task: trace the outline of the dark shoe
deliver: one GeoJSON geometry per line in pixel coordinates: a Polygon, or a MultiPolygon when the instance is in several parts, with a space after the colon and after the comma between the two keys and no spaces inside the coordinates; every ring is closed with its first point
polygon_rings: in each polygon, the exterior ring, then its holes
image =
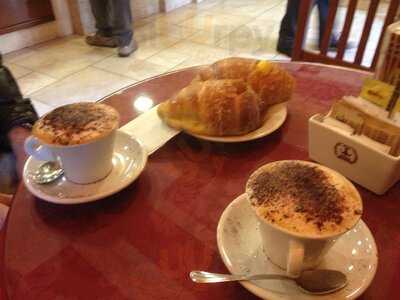
{"type": "Polygon", "coordinates": [[[97,33],[95,35],[86,37],[86,43],[92,46],[107,47],[109,47],[114,48],[118,46],[117,41],[114,37],[109,37],[103,36],[97,33]]]}
{"type": "Polygon", "coordinates": [[[122,46],[121,45],[118,49],[118,55],[121,57],[126,57],[130,56],[130,54],[134,52],[138,47],[136,42],[134,38],[133,38],[128,45],[122,46]]]}
{"type": "Polygon", "coordinates": [[[285,47],[283,46],[278,43],[277,47],[277,51],[282,54],[286,55],[290,57],[292,56],[292,50],[294,49],[287,47],[285,47]]]}

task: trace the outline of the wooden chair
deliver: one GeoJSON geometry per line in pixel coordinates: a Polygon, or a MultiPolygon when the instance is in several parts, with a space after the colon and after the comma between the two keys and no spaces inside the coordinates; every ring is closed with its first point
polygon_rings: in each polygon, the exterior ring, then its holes
{"type": "Polygon", "coordinates": [[[363,66],[362,63],[367,43],[379,4],[380,0],[370,0],[369,8],[357,49],[354,61],[350,62],[343,60],[344,55],[350,32],[351,27],[357,7],[358,0],[349,0],[347,11],[342,31],[339,38],[337,52],[335,57],[329,57],[327,53],[337,10],[339,5],[339,0],[330,0],[328,18],[326,28],[322,39],[319,53],[312,52],[304,50],[303,47],[307,31],[307,25],[311,9],[312,0],[301,0],[300,9],[298,18],[296,38],[292,56],[292,61],[306,61],[345,66],[369,71],[373,71],[376,66],[379,52],[386,27],[395,21],[397,11],[398,11],[400,0],[391,0],[389,6],[382,31],[371,66],[363,66]]]}

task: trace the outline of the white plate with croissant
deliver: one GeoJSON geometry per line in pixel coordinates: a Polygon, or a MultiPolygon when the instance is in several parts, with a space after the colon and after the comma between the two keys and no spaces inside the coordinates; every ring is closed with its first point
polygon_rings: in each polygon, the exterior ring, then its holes
{"type": "Polygon", "coordinates": [[[273,132],[283,124],[287,115],[287,103],[290,99],[293,88],[293,77],[278,65],[270,62],[244,58],[228,58],[203,68],[190,84],[178,92],[175,96],[159,105],[158,112],[161,119],[170,126],[201,139],[220,142],[242,142],[261,138],[273,132]]]}

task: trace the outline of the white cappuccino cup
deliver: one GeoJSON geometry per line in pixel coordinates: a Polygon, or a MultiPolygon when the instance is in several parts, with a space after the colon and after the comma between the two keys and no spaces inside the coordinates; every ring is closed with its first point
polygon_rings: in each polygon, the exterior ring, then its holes
{"type": "Polygon", "coordinates": [[[26,139],[25,144],[25,151],[36,159],[44,161],[58,161],[64,170],[65,177],[72,182],[80,184],[86,184],[95,182],[104,178],[111,172],[113,166],[112,161],[116,133],[119,123],[119,114],[111,107],[103,104],[91,103],[78,103],[60,107],[44,116],[36,122],[33,128],[31,136],[26,139]]]}

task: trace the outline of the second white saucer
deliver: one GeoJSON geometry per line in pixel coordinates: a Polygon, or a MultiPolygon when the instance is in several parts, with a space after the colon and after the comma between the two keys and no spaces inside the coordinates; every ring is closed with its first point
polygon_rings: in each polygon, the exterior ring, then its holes
{"type": "Polygon", "coordinates": [[[147,152],[138,141],[129,135],[121,131],[117,131],[113,156],[112,160],[113,168],[110,174],[105,178],[97,182],[89,184],[78,184],[68,181],[64,175],[54,182],[47,184],[38,184],[33,181],[31,174],[44,162],[37,160],[30,156],[25,164],[23,175],[24,182],[29,191],[40,199],[59,204],[76,204],[94,201],[111,195],[121,190],[126,187],[136,179],[142,173],[147,161],[147,152]]]}
{"type": "MultiPolygon", "coordinates": [[[[349,282],[345,288],[337,292],[327,295],[311,295],[303,293],[293,282],[277,280],[266,280],[239,282],[248,290],[261,298],[273,300],[293,299],[300,300],[319,299],[323,300],[332,299],[353,299],[361,295],[370,284],[375,274],[377,266],[377,249],[373,236],[364,222],[360,221],[352,230],[340,237],[324,258],[319,268],[338,270],[346,274],[349,282]]],[[[270,262],[263,252],[257,219],[244,194],[234,200],[225,210],[220,218],[217,230],[217,241],[220,254],[228,270],[233,274],[243,274],[284,273],[284,271],[270,262]]]]}

